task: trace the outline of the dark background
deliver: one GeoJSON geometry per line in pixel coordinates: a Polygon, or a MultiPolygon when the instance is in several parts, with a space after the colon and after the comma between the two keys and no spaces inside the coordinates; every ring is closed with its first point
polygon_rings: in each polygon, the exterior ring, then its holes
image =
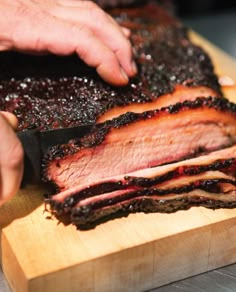
{"type": "MultiPolygon", "coordinates": [[[[232,56],[236,58],[236,0],[222,0],[218,1],[214,0],[195,0],[191,1],[177,0],[172,0],[172,2],[175,7],[175,12],[178,17],[189,27],[197,32],[232,56]]],[[[171,1],[171,0],[163,0],[166,1],[171,1]]]]}
{"type": "Polygon", "coordinates": [[[236,11],[236,0],[223,0],[219,1],[213,0],[192,0],[194,1],[186,0],[173,0],[178,15],[183,16],[199,15],[209,13],[215,13],[222,12],[228,10],[232,10],[232,9],[236,11]]]}

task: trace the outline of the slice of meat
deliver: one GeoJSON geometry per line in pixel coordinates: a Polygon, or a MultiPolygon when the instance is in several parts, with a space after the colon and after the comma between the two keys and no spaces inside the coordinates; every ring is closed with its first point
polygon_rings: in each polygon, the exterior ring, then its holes
{"type": "Polygon", "coordinates": [[[136,188],[134,187],[130,189],[120,190],[115,191],[108,193],[101,194],[96,196],[80,200],[75,206],[75,208],[78,208],[87,206],[91,206],[92,209],[100,208],[105,206],[109,206],[118,203],[122,203],[127,200],[140,196],[142,200],[142,195],[152,196],[156,196],[160,199],[167,198],[176,198],[180,195],[184,193],[189,192],[195,189],[203,189],[212,192],[223,194],[229,191],[227,184],[232,185],[230,191],[235,190],[236,180],[225,175],[219,172],[220,173],[211,173],[212,177],[208,179],[209,174],[202,174],[200,179],[198,179],[198,176],[192,177],[186,181],[183,181],[176,186],[171,184],[169,181],[169,186],[163,187],[158,185],[148,188],[136,188]]]}
{"type": "Polygon", "coordinates": [[[106,178],[88,185],[76,185],[76,186],[52,196],[46,200],[52,210],[60,213],[69,211],[70,213],[72,207],[82,200],[103,194],[120,190],[131,190],[158,186],[159,188],[169,186],[178,186],[190,183],[200,179],[221,178],[227,178],[232,180],[236,175],[236,157],[236,145],[227,149],[215,151],[210,154],[195,158],[190,159],[175,163],[141,170],[131,173],[114,177],[108,179],[106,178]]]}
{"type": "Polygon", "coordinates": [[[188,184],[196,184],[196,182],[205,180],[209,181],[214,180],[223,180],[232,182],[236,181],[234,177],[235,176],[228,175],[223,172],[213,170],[215,171],[206,171],[206,172],[195,175],[189,176],[183,176],[175,178],[171,179],[173,180],[168,180],[158,184],[153,183],[152,187],[154,186],[159,188],[161,190],[166,190],[172,188],[179,188],[188,184]]]}
{"type": "Polygon", "coordinates": [[[211,179],[207,180],[201,180],[175,188],[164,189],[154,188],[143,188],[140,190],[121,190],[89,199],[80,201],[71,211],[71,219],[73,223],[80,228],[91,228],[92,225],[98,224],[101,220],[104,222],[109,218],[122,216],[137,212],[166,212],[164,213],[173,212],[179,210],[188,209],[193,206],[203,206],[210,208],[230,207],[231,208],[236,206],[236,184],[235,180],[225,179],[211,179]]]}
{"type": "Polygon", "coordinates": [[[171,93],[164,94],[155,99],[151,102],[147,102],[143,104],[137,103],[133,103],[129,105],[125,106],[117,106],[106,112],[99,117],[97,121],[98,123],[103,122],[107,120],[110,120],[128,112],[141,113],[147,111],[158,109],[180,102],[187,100],[193,101],[199,97],[207,97],[211,96],[214,97],[221,96],[215,91],[207,87],[201,86],[193,87],[189,87],[181,85],[176,85],[174,89],[171,93]]]}
{"type": "Polygon", "coordinates": [[[187,176],[183,176],[166,181],[159,184],[150,184],[149,187],[143,187],[134,184],[118,183],[113,182],[108,185],[102,184],[95,186],[91,188],[86,188],[82,189],[75,194],[71,193],[69,197],[68,195],[69,191],[65,191],[49,199],[46,199],[47,204],[49,205],[51,210],[55,213],[59,214],[64,213],[71,213],[71,212],[75,206],[78,207],[97,204],[102,201],[106,202],[114,199],[118,196],[122,197],[123,195],[132,193],[135,194],[140,191],[141,192],[145,189],[150,189],[150,193],[154,188],[159,190],[160,195],[167,195],[171,192],[175,191],[179,193],[189,185],[192,187],[194,186],[198,186],[200,181],[201,182],[205,181],[205,184],[210,184],[214,181],[221,182],[221,184],[225,183],[225,185],[229,183],[236,184],[235,178],[220,171],[207,171],[209,172],[204,172],[198,175],[187,176]],[[62,196],[64,196],[67,192],[67,196],[62,201],[62,196]]]}
{"type": "Polygon", "coordinates": [[[103,178],[108,178],[116,175],[123,174],[142,169],[176,161],[232,145],[236,140],[236,106],[224,99],[200,98],[193,102],[187,102],[181,103],[159,110],[147,112],[140,114],[129,113],[111,121],[96,125],[93,131],[88,135],[79,140],[73,141],[69,144],[52,148],[49,152],[45,165],[45,175],[46,179],[56,184],[60,190],[70,188],[79,184],[89,184],[103,178]]]}

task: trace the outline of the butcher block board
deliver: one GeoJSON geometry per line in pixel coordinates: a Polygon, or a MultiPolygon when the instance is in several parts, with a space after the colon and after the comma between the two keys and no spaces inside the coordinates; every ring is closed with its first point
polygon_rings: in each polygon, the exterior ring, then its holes
{"type": "MultiPolygon", "coordinates": [[[[49,214],[45,212],[41,196],[47,191],[37,186],[31,186],[21,191],[9,202],[0,208],[1,243],[1,252],[2,268],[13,291],[22,292],[28,291],[37,292],[94,291],[98,292],[127,291],[144,291],[150,289],[197,274],[236,262],[236,210],[219,209],[215,211],[202,208],[192,208],[187,211],[180,211],[174,214],[133,214],[125,218],[116,219],[98,226],[94,230],[84,231],[77,230],[74,226],[61,224],[55,219],[49,219],[49,214]]],[[[236,81],[236,61],[231,58],[199,36],[193,33],[192,37],[195,42],[202,45],[212,56],[218,74],[229,77],[236,81]]],[[[236,94],[236,90],[233,86],[226,88],[226,93],[232,101],[236,94]]]]}

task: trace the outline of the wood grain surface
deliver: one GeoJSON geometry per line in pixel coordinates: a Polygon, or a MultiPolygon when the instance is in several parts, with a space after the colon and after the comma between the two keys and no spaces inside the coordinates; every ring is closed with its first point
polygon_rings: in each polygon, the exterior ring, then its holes
{"type": "MultiPolygon", "coordinates": [[[[193,208],[188,211],[180,211],[174,214],[133,214],[125,218],[117,219],[98,226],[94,229],[89,231],[78,231],[74,226],[61,224],[55,219],[47,219],[49,214],[44,211],[43,196],[46,190],[38,186],[30,186],[23,190],[9,202],[0,208],[1,248],[2,267],[5,274],[13,291],[21,292],[30,291],[58,292],[71,291],[136,291],[143,291],[229,264],[236,262],[236,210],[229,210],[223,209],[214,211],[203,208],[193,208]]],[[[236,81],[236,64],[234,60],[193,32],[192,37],[194,41],[205,47],[212,57],[218,74],[228,76],[236,81]]],[[[225,94],[233,101],[236,92],[234,86],[226,88],[225,94]]]]}

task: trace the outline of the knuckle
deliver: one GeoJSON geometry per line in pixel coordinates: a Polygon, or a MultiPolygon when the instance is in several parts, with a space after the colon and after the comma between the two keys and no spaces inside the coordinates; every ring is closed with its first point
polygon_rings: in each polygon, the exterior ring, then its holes
{"type": "Polygon", "coordinates": [[[92,1],[85,1],[84,3],[84,7],[90,9],[100,10],[97,4],[92,1]]]}
{"type": "Polygon", "coordinates": [[[109,51],[108,51],[106,55],[105,61],[110,64],[114,64],[118,63],[118,62],[117,58],[113,52],[109,51]]]}
{"type": "Polygon", "coordinates": [[[130,41],[129,40],[125,38],[124,43],[124,47],[127,51],[130,56],[132,55],[132,46],[130,41]]]}
{"type": "Polygon", "coordinates": [[[129,40],[125,38],[123,38],[123,42],[119,42],[118,46],[115,50],[115,52],[119,55],[124,56],[124,52],[126,56],[128,56],[129,59],[133,58],[132,57],[132,46],[129,40]]]}
{"type": "Polygon", "coordinates": [[[90,57],[92,53],[90,52],[92,52],[91,48],[88,47],[89,45],[92,46],[94,45],[94,35],[92,31],[85,26],[83,25],[77,26],[79,25],[75,25],[74,27],[74,31],[76,35],[79,35],[81,39],[85,39],[87,41],[83,44],[83,46],[81,42],[80,45],[76,45],[76,51],[80,58],[84,60],[85,61],[89,60],[90,57]]]}
{"type": "Polygon", "coordinates": [[[88,8],[89,16],[90,14],[90,19],[95,22],[96,22],[97,26],[100,23],[104,23],[105,20],[108,19],[108,14],[106,14],[106,12],[102,10],[98,5],[93,2],[90,2],[92,3],[88,5],[92,7],[88,8]]]}
{"type": "Polygon", "coordinates": [[[107,51],[104,55],[102,59],[100,61],[97,67],[101,67],[104,70],[111,73],[112,72],[117,72],[118,68],[119,68],[119,64],[118,60],[116,56],[113,52],[109,51],[107,51]]]}
{"type": "Polygon", "coordinates": [[[90,29],[85,25],[76,23],[72,23],[70,27],[70,31],[72,36],[73,36],[73,40],[75,37],[77,43],[78,41],[78,36],[82,41],[84,37],[85,39],[91,37],[92,34],[90,29]]]}

